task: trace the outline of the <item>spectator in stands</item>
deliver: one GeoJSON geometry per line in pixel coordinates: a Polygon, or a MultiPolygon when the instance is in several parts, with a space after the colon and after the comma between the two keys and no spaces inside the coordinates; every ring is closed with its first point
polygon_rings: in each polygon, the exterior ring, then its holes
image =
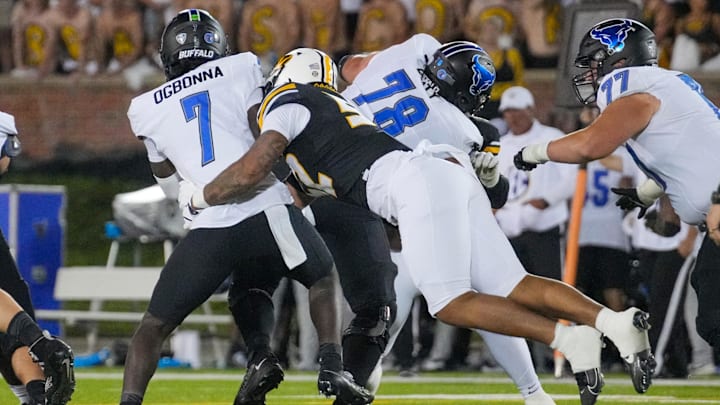
{"type": "MultiPolygon", "coordinates": [[[[479,24],[479,29],[476,38],[468,36],[469,39],[476,42],[487,51],[496,66],[496,80],[490,95],[490,99],[479,113],[483,117],[489,119],[500,118],[501,114],[498,109],[502,92],[511,87],[524,85],[524,63],[521,53],[514,45],[514,38],[512,30],[512,20],[502,13],[498,13],[498,8],[489,8],[479,15],[466,21],[470,25],[479,24]]],[[[476,29],[468,29],[467,34],[471,35],[476,29]]]]}
{"type": "MultiPolygon", "coordinates": [[[[502,95],[499,108],[509,129],[508,133],[500,138],[499,168],[502,174],[508,178],[510,190],[507,203],[496,212],[496,219],[509,240],[520,261],[529,273],[561,281],[561,240],[566,222],[569,216],[567,202],[572,197],[575,185],[576,166],[557,164],[537,169],[546,169],[543,173],[519,171],[513,164],[513,157],[520,149],[529,144],[554,139],[565,135],[561,130],[541,124],[535,117],[534,111],[535,104],[533,94],[526,88],[517,86],[507,89],[502,95]]],[[[548,347],[531,341],[531,352],[538,372],[548,372],[552,370],[552,354],[548,347]]]]}
{"type": "Polygon", "coordinates": [[[143,28],[143,14],[138,0],[107,0],[97,20],[96,36],[98,57],[98,72],[110,75],[122,74],[131,89],[139,90],[147,76],[156,72],[148,60],[144,57],[145,43],[145,37],[143,28]]]}
{"type": "Polygon", "coordinates": [[[354,35],[353,44],[354,53],[372,52],[384,49],[392,45],[400,43],[408,38],[409,28],[407,11],[403,3],[398,0],[366,0],[359,11],[357,29],[354,35]]]}
{"type": "Polygon", "coordinates": [[[81,5],[79,0],[59,0],[48,10],[48,20],[52,29],[49,31],[50,51],[48,57],[54,71],[63,74],[84,74],[88,65],[90,52],[92,48],[91,37],[93,30],[93,19],[89,9],[85,5],[81,5]]]}
{"type": "Polygon", "coordinates": [[[260,58],[264,73],[268,73],[275,63],[279,55],[284,54],[297,46],[300,40],[300,22],[298,18],[299,13],[296,1],[276,0],[246,0],[243,5],[238,29],[237,42],[240,51],[251,51],[260,58]]]}
{"type": "Polygon", "coordinates": [[[302,42],[303,46],[319,49],[337,58],[344,55],[347,51],[348,46],[345,30],[345,17],[341,9],[341,5],[339,0],[299,0],[298,2],[301,15],[302,25],[302,42]]]}
{"type": "MultiPolygon", "coordinates": [[[[11,19],[14,0],[0,0],[0,38],[12,38],[12,28],[11,19]]],[[[13,65],[12,60],[13,60],[12,51],[12,41],[0,41],[0,75],[11,71],[13,65]]]]}
{"type": "Polygon", "coordinates": [[[720,71],[720,13],[714,10],[710,0],[688,0],[690,10],[686,15],[679,17],[675,25],[675,39],[670,67],[671,69],[684,71],[693,70],[720,71]]]}
{"type": "Polygon", "coordinates": [[[143,26],[145,37],[145,44],[144,55],[156,68],[161,69],[162,64],[157,52],[159,48],[161,35],[167,21],[171,20],[175,13],[175,9],[172,5],[172,0],[139,0],[143,14],[143,26]]]}
{"type": "Polygon", "coordinates": [[[672,51],[674,36],[674,28],[676,15],[673,7],[665,0],[643,0],[641,21],[655,33],[658,49],[658,62],[659,66],[667,68],[670,64],[670,59],[672,51]]]}
{"type": "Polygon", "coordinates": [[[562,28],[561,24],[563,8],[558,0],[521,0],[519,17],[521,32],[523,36],[523,51],[526,68],[557,68],[559,52],[561,41],[562,28]]]}
{"type": "Polygon", "coordinates": [[[12,72],[13,76],[39,78],[46,76],[53,69],[48,58],[50,44],[48,40],[50,29],[47,18],[48,0],[21,0],[16,3],[11,18],[12,28],[13,60],[14,68],[12,72]]]}
{"type": "Polygon", "coordinates": [[[414,33],[426,33],[431,35],[443,43],[452,41],[462,39],[462,23],[465,13],[465,0],[417,0],[415,3],[415,14],[414,33]]]}
{"type": "MultiPolygon", "coordinates": [[[[71,348],[61,340],[42,331],[34,319],[34,310],[27,285],[20,273],[4,237],[0,231],[0,301],[0,372],[21,404],[30,405],[65,405],[70,399],[75,387],[73,356],[71,348]],[[44,362],[44,369],[35,363],[34,359],[44,362]],[[64,361],[69,362],[69,367],[63,366],[64,361]]],[[[21,153],[14,116],[0,111],[0,176],[8,170],[11,158],[21,153]]]]}

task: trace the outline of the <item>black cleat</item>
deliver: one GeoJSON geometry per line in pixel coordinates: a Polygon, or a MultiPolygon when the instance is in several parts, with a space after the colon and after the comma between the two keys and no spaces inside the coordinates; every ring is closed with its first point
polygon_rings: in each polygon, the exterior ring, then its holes
{"type": "Polygon", "coordinates": [[[581,405],[594,405],[604,385],[604,377],[598,368],[592,369],[577,373],[574,374],[579,390],[581,402],[581,405]]]}
{"type": "Polygon", "coordinates": [[[367,389],[355,383],[351,374],[346,371],[341,371],[321,370],[318,377],[318,387],[320,394],[326,397],[336,396],[335,404],[360,405],[370,404],[374,399],[374,395],[370,393],[367,389]]]}
{"type": "MultiPolygon", "coordinates": [[[[647,392],[652,383],[652,379],[657,363],[650,349],[646,349],[625,358],[624,359],[632,380],[634,388],[637,392],[642,394],[647,392]]],[[[649,314],[642,311],[637,311],[633,317],[633,325],[639,330],[646,330],[650,329],[649,318],[649,314]]]]}
{"type": "Polygon", "coordinates": [[[242,384],[234,401],[234,405],[265,405],[265,395],[270,391],[278,387],[284,378],[284,373],[276,356],[271,353],[258,362],[248,366],[247,371],[243,379],[242,384]]]}
{"type": "Polygon", "coordinates": [[[652,383],[652,378],[657,364],[653,355],[649,349],[647,349],[630,356],[624,359],[634,387],[636,391],[641,394],[647,392],[652,383]]]}
{"type": "Polygon", "coordinates": [[[47,405],[66,405],[70,400],[74,391],[76,383],[74,373],[74,355],[70,346],[60,339],[52,336],[45,330],[43,336],[33,343],[29,348],[29,353],[33,360],[41,364],[45,375],[45,392],[47,405]]]}

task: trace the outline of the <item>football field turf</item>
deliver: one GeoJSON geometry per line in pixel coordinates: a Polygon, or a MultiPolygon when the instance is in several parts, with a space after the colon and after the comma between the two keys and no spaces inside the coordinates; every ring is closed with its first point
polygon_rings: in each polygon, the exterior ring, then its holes
{"type": "MultiPolygon", "coordinates": [[[[500,373],[459,373],[433,372],[410,378],[402,378],[393,373],[387,373],[374,404],[382,405],[471,404],[523,404],[522,399],[509,379],[500,373]]],[[[193,404],[200,405],[230,405],[243,377],[240,371],[174,371],[159,370],[152,380],[144,404],[151,405],[193,404]]],[[[682,380],[668,379],[657,379],[647,394],[641,395],[635,393],[628,377],[623,374],[606,375],[606,385],[597,404],[720,404],[720,377],[706,377],[682,380]]],[[[82,369],[77,371],[77,389],[70,404],[118,405],[121,385],[121,369],[82,369]]],[[[332,404],[332,400],[319,396],[315,387],[316,374],[288,372],[285,380],[277,390],[271,391],[267,398],[267,405],[332,404]]],[[[560,404],[578,404],[577,387],[571,378],[556,379],[544,374],[541,379],[546,391],[560,404]]],[[[0,390],[0,404],[15,404],[12,393],[6,388],[0,390]]]]}

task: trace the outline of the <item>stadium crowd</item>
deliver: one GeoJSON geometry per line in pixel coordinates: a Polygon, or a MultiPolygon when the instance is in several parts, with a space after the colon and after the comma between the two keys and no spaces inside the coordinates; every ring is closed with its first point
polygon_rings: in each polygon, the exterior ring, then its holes
{"type": "MultiPolygon", "coordinates": [[[[476,42],[488,51],[498,68],[498,76],[488,114],[496,111],[500,95],[506,87],[523,84],[523,69],[556,68],[563,37],[563,8],[583,0],[236,0],[4,0],[0,4],[0,30],[5,38],[13,38],[0,44],[0,72],[19,76],[42,77],[49,74],[84,75],[113,74],[128,70],[139,76],[161,68],[157,53],[160,35],[165,24],[177,11],[191,7],[206,7],[226,28],[230,48],[239,51],[251,51],[263,59],[265,69],[271,68],[277,57],[298,46],[318,48],[337,58],[349,53],[376,51],[401,42],[414,33],[429,33],[442,42],[464,39],[476,42]]],[[[637,5],[643,22],[655,31],[660,49],[660,66],[686,70],[720,70],[720,6],[709,0],[626,0],[637,5]]]]}

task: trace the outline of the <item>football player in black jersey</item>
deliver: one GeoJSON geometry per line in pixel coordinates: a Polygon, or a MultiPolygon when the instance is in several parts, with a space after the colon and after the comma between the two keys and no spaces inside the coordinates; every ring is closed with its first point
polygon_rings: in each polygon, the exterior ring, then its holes
{"type": "MultiPolygon", "coordinates": [[[[245,197],[269,172],[279,158],[284,157],[305,194],[311,197],[330,196],[373,212],[399,228],[403,246],[403,256],[408,260],[413,278],[428,302],[431,313],[444,322],[461,327],[477,328],[537,340],[561,351],[569,361],[575,373],[599,374],[602,332],[620,347],[631,353],[649,352],[645,314],[635,309],[619,313],[607,309],[564,283],[526,274],[492,216],[489,202],[468,158],[459,156],[460,165],[413,151],[386,135],[337,93],[335,87],[336,69],[332,60],[319,50],[300,48],[281,57],[268,79],[268,90],[257,115],[261,134],[248,152],[212,181],[191,195],[190,205],[200,202],[210,205],[245,197]],[[480,293],[484,281],[471,278],[471,267],[484,265],[471,259],[470,245],[477,247],[484,244],[493,248],[500,263],[517,273],[519,265],[523,274],[504,296],[480,293]],[[557,319],[567,319],[587,326],[565,326],[557,319]]],[[[642,393],[649,388],[651,371],[638,364],[632,371],[646,374],[637,390],[642,393]]]]}

